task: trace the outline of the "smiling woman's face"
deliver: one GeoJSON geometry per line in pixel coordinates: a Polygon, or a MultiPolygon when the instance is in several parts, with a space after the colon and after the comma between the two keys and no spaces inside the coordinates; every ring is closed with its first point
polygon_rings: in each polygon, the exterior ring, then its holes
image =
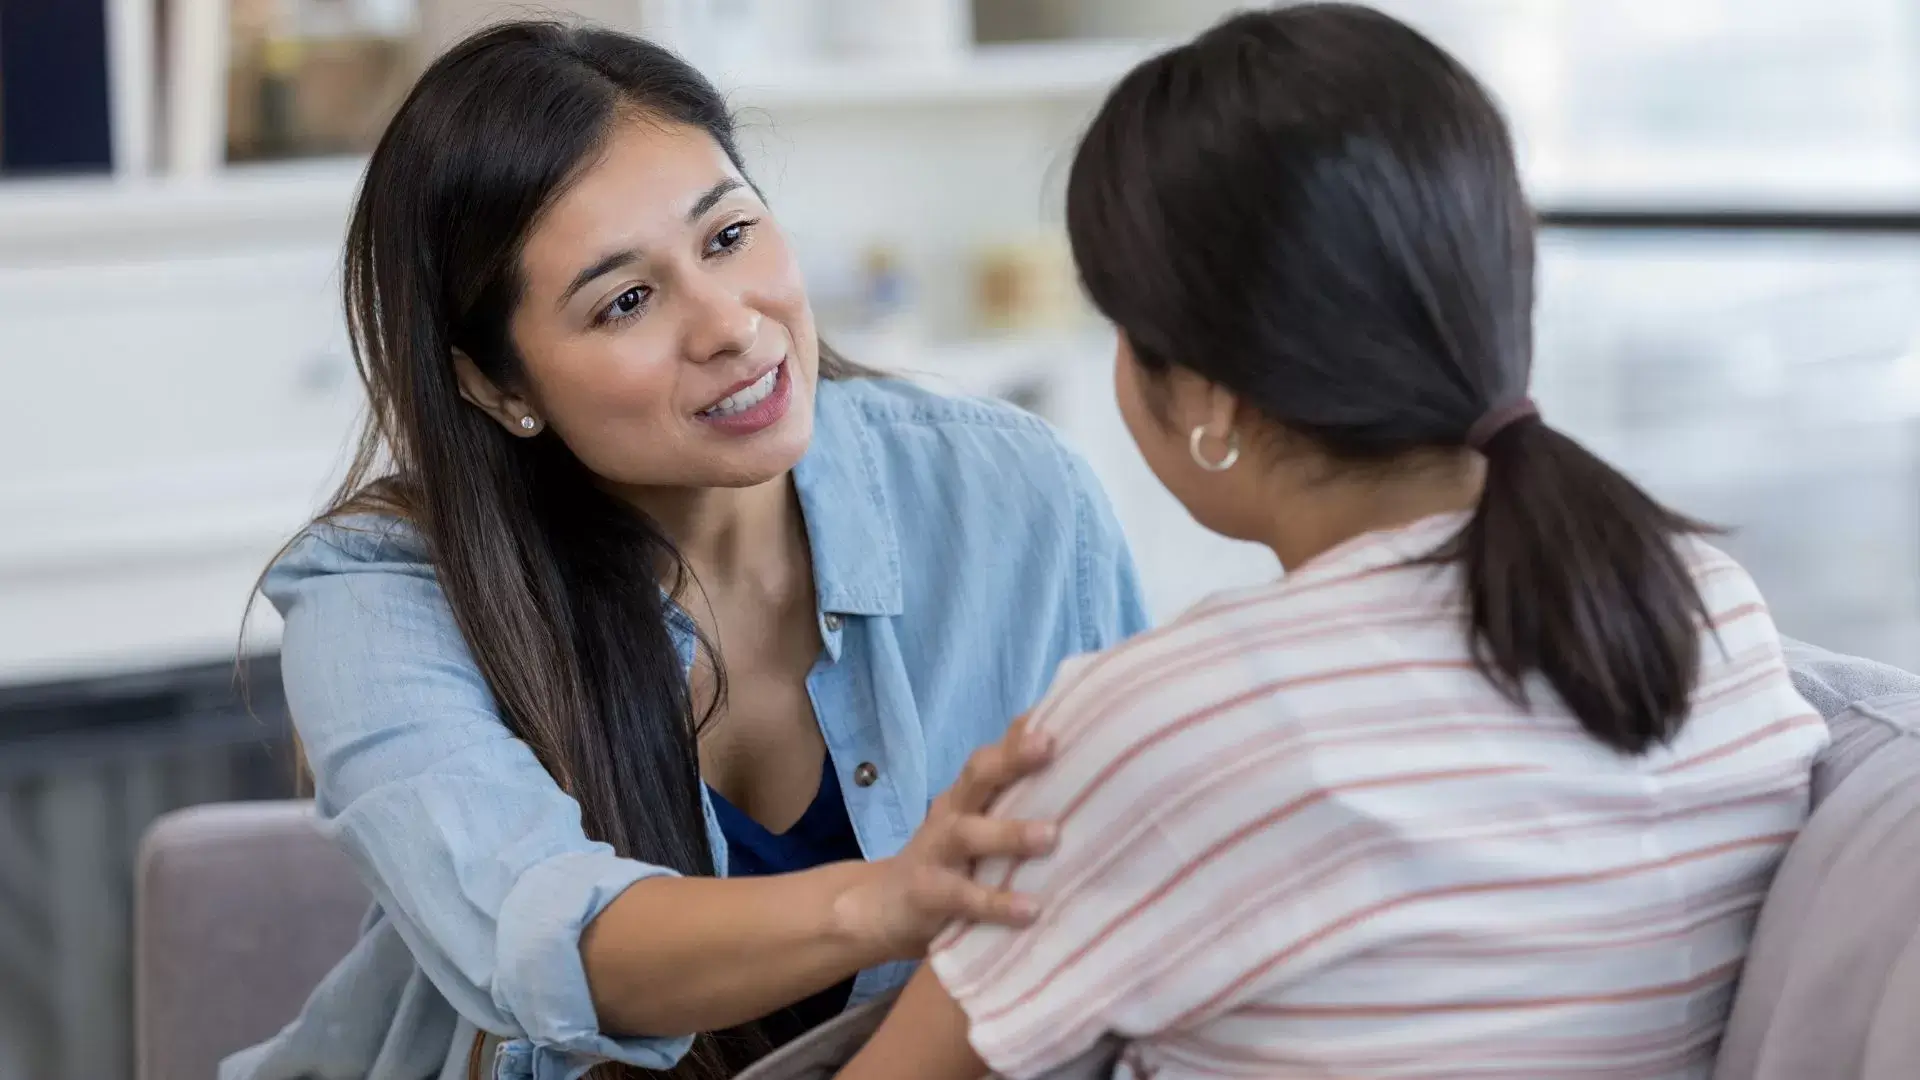
{"type": "MultiPolygon", "coordinates": [[[[510,323],[527,385],[510,389],[588,468],[610,483],[633,489],[747,486],[780,476],[803,455],[811,435],[818,348],[812,316],[795,259],[771,214],[715,141],[697,128],[636,119],[618,127],[601,156],[542,214],[526,241],[522,259],[523,295],[510,323]]],[[[518,435],[517,416],[501,417],[518,435]]]]}

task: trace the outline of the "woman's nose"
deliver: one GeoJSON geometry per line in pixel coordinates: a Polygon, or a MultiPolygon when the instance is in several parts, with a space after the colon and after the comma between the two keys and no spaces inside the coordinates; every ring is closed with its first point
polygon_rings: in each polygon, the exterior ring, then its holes
{"type": "Polygon", "coordinates": [[[686,330],[686,344],[689,357],[699,363],[750,351],[757,340],[762,316],[741,294],[709,275],[697,275],[682,292],[688,303],[686,330]]]}

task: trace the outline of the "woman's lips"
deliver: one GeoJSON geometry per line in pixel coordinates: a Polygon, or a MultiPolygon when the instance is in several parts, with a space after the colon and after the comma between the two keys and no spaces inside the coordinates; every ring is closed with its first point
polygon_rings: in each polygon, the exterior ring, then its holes
{"type": "Polygon", "coordinates": [[[774,368],[772,384],[759,399],[729,412],[716,412],[730,399],[747,393],[759,379],[752,380],[723,399],[712,408],[696,415],[699,420],[713,429],[731,435],[751,435],[770,427],[782,419],[790,408],[792,397],[790,363],[784,359],[774,368]]]}
{"type": "Polygon", "coordinates": [[[728,399],[759,382],[786,361],[784,357],[779,361],[758,371],[752,376],[733,385],[706,406],[697,411],[703,414],[716,410],[728,399]]]}

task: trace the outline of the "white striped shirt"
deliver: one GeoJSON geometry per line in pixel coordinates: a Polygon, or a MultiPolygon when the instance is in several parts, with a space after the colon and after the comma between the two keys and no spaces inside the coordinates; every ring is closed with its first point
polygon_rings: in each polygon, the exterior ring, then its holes
{"type": "Polygon", "coordinates": [[[1730,558],[1698,540],[1681,543],[1712,619],[1689,718],[1672,743],[1631,759],[1591,738],[1542,679],[1528,683],[1529,709],[1504,699],[1472,666],[1459,569],[1413,564],[1465,521],[1449,514],[1348,542],[1275,584],[1211,597],[1162,630],[1065,667],[1032,722],[1061,740],[1057,764],[1007,793],[996,814],[1061,822],[1061,848],[1046,860],[982,864],[980,877],[1041,895],[1043,917],[1026,931],[957,926],[937,941],[931,964],[968,1017],[974,1046],[1000,1075],[1030,1078],[1075,1057],[1109,1031],[1133,1041],[1127,1068],[1138,1077],[1514,1077],[1707,1077],[1759,906],[1775,866],[1807,815],[1810,763],[1828,737],[1822,719],[1793,690],[1772,621],[1750,577],[1730,558]]]}

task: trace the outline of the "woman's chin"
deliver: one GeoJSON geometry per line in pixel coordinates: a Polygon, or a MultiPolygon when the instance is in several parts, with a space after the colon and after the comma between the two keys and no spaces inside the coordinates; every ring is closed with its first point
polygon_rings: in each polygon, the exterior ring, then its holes
{"type": "Polygon", "coordinates": [[[812,433],[811,409],[804,412],[797,410],[778,424],[759,433],[751,440],[728,439],[717,445],[695,465],[698,476],[689,478],[685,486],[742,488],[756,486],[779,478],[790,472],[805,454],[810,444],[812,433]]]}

